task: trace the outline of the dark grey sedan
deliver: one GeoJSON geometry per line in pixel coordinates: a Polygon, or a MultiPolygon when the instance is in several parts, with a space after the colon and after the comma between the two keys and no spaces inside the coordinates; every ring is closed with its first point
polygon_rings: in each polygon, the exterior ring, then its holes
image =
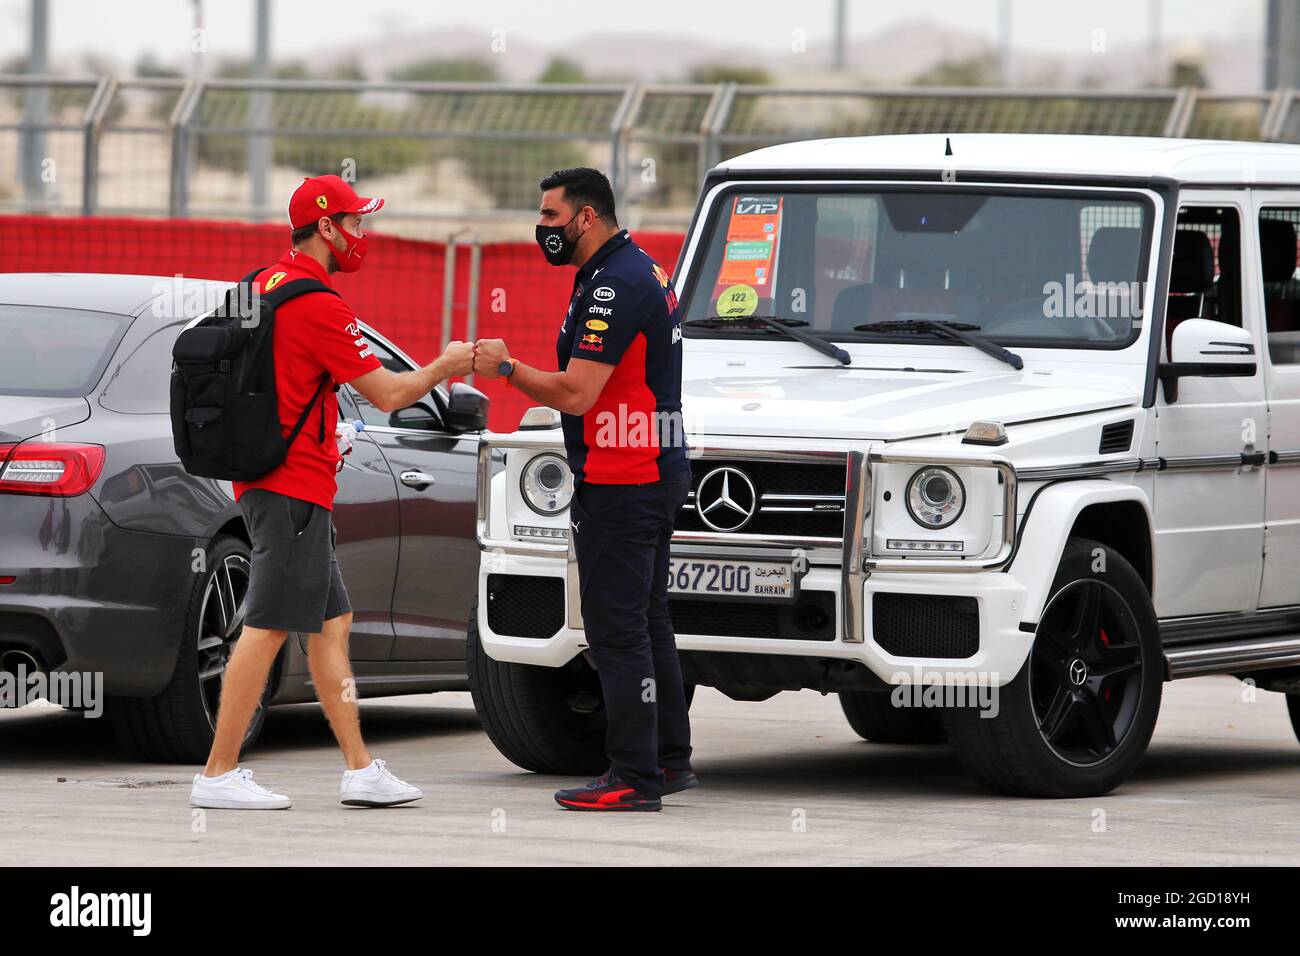
{"type": "MultiPolygon", "coordinates": [[[[137,757],[201,763],[209,748],[226,660],[240,631],[250,556],[248,535],[229,483],[188,476],[175,456],[167,412],[172,343],[185,324],[215,305],[229,284],[142,276],[0,274],[0,669],[102,673],[108,711],[121,741],[137,757]]],[[[476,582],[475,469],[478,432],[485,427],[487,399],[459,383],[389,416],[346,387],[337,392],[342,420],[362,419],[366,426],[339,476],[334,515],[338,555],[354,612],[350,649],[360,697],[467,689],[464,633],[476,582]]],[[[305,635],[287,641],[247,740],[259,734],[269,705],[314,700],[305,655],[305,635]]],[[[398,372],[416,365],[369,326],[364,334],[382,363],[398,372]]]]}

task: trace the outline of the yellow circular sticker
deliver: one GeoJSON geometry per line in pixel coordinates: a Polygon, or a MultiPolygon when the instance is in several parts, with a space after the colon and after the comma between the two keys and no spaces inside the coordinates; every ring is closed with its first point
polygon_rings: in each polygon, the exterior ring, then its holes
{"type": "Polygon", "coordinates": [[[758,294],[752,286],[745,284],[736,284],[725,289],[716,302],[717,314],[724,317],[733,316],[748,316],[754,314],[758,305],[758,294]]]}
{"type": "Polygon", "coordinates": [[[597,319],[590,319],[585,324],[587,328],[597,332],[601,332],[606,330],[610,327],[605,321],[597,319]]]}

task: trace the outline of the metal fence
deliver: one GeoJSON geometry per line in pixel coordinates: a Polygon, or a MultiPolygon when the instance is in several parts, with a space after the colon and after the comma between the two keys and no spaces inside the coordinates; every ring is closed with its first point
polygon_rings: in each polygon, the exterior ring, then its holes
{"type": "Polygon", "coordinates": [[[562,166],[588,164],[608,169],[618,192],[623,218],[632,226],[684,226],[703,172],[722,159],[760,146],[813,137],[919,132],[1038,132],[1138,135],[1300,142],[1300,106],[1292,89],[1234,95],[1186,89],[1125,92],[982,89],[805,89],[742,85],[394,83],[302,81],[100,79],[0,76],[0,185],[0,211],[281,220],[285,198],[303,175],[333,172],[356,177],[366,191],[389,198],[384,228],[412,235],[443,236],[458,224],[529,220],[540,176],[562,166]]]}

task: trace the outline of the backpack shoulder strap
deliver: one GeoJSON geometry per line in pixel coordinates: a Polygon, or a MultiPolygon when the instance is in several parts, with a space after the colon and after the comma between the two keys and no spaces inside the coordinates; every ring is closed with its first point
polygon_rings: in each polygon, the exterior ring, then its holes
{"type": "MultiPolygon", "coordinates": [[[[329,379],[329,375],[324,375],[321,379],[312,397],[304,408],[286,441],[286,447],[291,447],[303,428],[311,411],[320,397],[325,386],[329,379]]],[[[322,404],[322,424],[320,441],[324,442],[323,423],[324,406],[322,404]]]]}
{"type": "MultiPolygon", "coordinates": [[[[262,292],[262,300],[276,309],[285,302],[302,295],[318,292],[323,292],[337,296],[338,292],[316,279],[298,279],[277,286],[269,292],[262,292]]],[[[311,411],[319,400],[330,378],[327,374],[321,378],[312,397],[303,409],[286,442],[287,446],[291,446],[305,425],[311,411]]],[[[324,442],[324,406],[322,402],[321,409],[322,418],[320,441],[324,442]]]]}
{"type": "Polygon", "coordinates": [[[275,308],[289,300],[308,293],[323,292],[337,296],[338,292],[316,279],[297,279],[282,284],[269,291],[262,291],[261,298],[275,308]]]}

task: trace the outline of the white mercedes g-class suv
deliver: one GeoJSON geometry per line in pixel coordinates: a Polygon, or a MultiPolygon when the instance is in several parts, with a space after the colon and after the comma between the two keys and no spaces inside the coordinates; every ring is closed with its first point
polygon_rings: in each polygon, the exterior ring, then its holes
{"type": "MultiPolygon", "coordinates": [[[[674,277],[685,335],[684,416],[695,480],[674,536],[670,602],[686,680],[752,702],[798,688],[837,693],[852,727],[869,741],[947,740],[975,777],[1002,793],[1065,797],[1105,794],[1133,772],[1151,737],[1166,679],[1229,673],[1287,695],[1292,722],[1300,727],[1300,289],[1296,268],[1300,202],[1300,146],[1081,136],[915,135],[789,143],[733,158],[709,173],[674,277]]],[[[557,774],[603,770],[601,693],[586,652],[565,514],[572,489],[555,412],[534,408],[515,433],[484,437],[478,479],[479,591],[467,647],[476,708],[495,745],[520,767],[557,774]]]]}

